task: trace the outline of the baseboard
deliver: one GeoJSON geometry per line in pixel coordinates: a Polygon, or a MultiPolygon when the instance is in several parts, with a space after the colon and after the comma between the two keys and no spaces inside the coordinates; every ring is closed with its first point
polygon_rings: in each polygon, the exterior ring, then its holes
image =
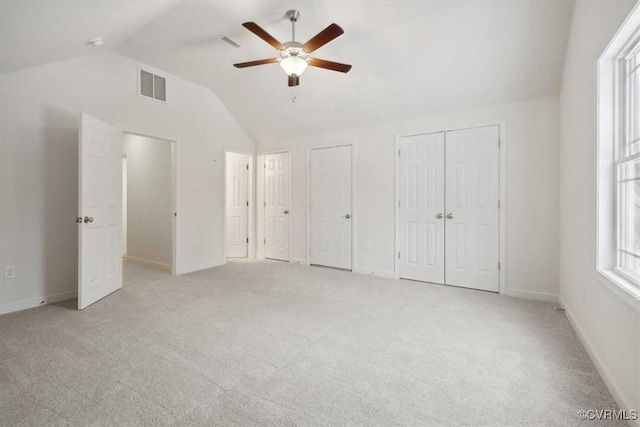
{"type": "Polygon", "coordinates": [[[515,289],[506,289],[500,294],[516,297],[535,300],[554,303],[559,303],[559,299],[558,295],[551,294],[532,291],[515,289]]]}
{"type": "MultiPolygon", "coordinates": [[[[581,327],[575,318],[570,307],[565,303],[561,296],[558,296],[559,304],[565,309],[565,314],[571,325],[581,341],[589,356],[619,407],[628,411],[633,410],[638,410],[637,406],[631,403],[631,400],[621,392],[621,389],[611,375],[608,368],[602,362],[600,358],[581,327]]],[[[640,419],[632,421],[629,421],[630,425],[640,427],[640,419]]]]}
{"type": "Polygon", "coordinates": [[[154,268],[171,273],[171,265],[169,264],[160,263],[155,261],[148,260],[127,255],[125,259],[127,261],[148,266],[154,268]]]}
{"type": "Polygon", "coordinates": [[[391,271],[392,272],[381,270],[369,269],[356,267],[352,271],[355,273],[359,274],[370,275],[387,278],[395,278],[395,273],[391,271]]]}
{"type": "Polygon", "coordinates": [[[221,262],[215,262],[186,267],[179,269],[176,270],[176,275],[188,274],[194,272],[208,269],[218,267],[225,264],[226,263],[226,259],[221,262]]]}
{"type": "Polygon", "coordinates": [[[309,261],[305,259],[301,259],[292,258],[289,262],[294,264],[298,264],[308,266],[310,265],[309,261]]]}
{"type": "Polygon", "coordinates": [[[68,300],[71,299],[77,298],[77,291],[71,291],[58,294],[36,298],[32,298],[16,302],[0,305],[0,314],[4,314],[24,310],[68,300]]]}

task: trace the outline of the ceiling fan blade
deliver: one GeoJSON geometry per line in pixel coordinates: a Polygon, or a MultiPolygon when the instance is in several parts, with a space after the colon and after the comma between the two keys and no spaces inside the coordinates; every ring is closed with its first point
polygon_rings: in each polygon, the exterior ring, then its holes
{"type": "Polygon", "coordinates": [[[299,85],[299,76],[295,75],[291,75],[293,76],[288,76],[288,86],[290,87],[299,85]]]}
{"type": "Polygon", "coordinates": [[[315,58],[309,60],[308,65],[316,67],[346,73],[353,67],[351,65],[334,62],[315,58]]]}
{"type": "Polygon", "coordinates": [[[241,63],[233,64],[237,68],[243,68],[266,64],[277,63],[277,59],[273,58],[268,58],[270,59],[267,59],[252,61],[241,63]]]}
{"type": "Polygon", "coordinates": [[[285,46],[254,22],[246,22],[241,24],[246,28],[278,50],[282,50],[285,49],[285,46]]]}
{"type": "Polygon", "coordinates": [[[343,29],[335,23],[333,23],[327,27],[303,45],[302,48],[305,52],[310,53],[317,49],[336,38],[344,33],[343,29]]]}

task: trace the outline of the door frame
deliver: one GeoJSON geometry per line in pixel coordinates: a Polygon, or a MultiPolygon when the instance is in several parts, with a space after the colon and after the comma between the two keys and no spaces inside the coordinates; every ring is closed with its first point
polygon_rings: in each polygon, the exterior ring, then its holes
{"type": "MultiPolygon", "coordinates": [[[[248,166],[249,164],[247,179],[247,198],[249,202],[249,206],[247,208],[247,236],[249,241],[247,247],[247,258],[255,258],[256,241],[254,219],[254,208],[255,204],[253,190],[254,187],[253,182],[254,156],[251,151],[245,150],[230,149],[224,148],[224,163],[223,167],[224,175],[224,187],[223,191],[224,207],[226,211],[227,191],[227,155],[228,153],[246,156],[248,157],[248,166]]],[[[227,261],[227,245],[225,243],[224,251],[225,265],[227,261]]],[[[224,231],[226,239],[226,221],[225,219],[224,231]]]]}
{"type": "MultiPolygon", "coordinates": [[[[289,247],[289,251],[288,262],[299,262],[292,258],[292,249],[293,237],[291,231],[291,225],[294,214],[292,204],[292,191],[293,187],[292,182],[292,168],[293,164],[292,157],[292,149],[286,149],[282,150],[264,151],[255,157],[262,157],[263,163],[262,174],[255,174],[261,177],[261,189],[256,180],[256,186],[258,189],[257,196],[261,196],[263,202],[261,205],[257,199],[256,202],[256,217],[260,212],[262,226],[256,236],[257,238],[262,237],[263,242],[259,244],[262,249],[260,258],[267,259],[264,255],[265,247],[265,235],[266,223],[265,218],[266,212],[265,207],[266,199],[265,182],[266,184],[265,176],[266,166],[265,157],[268,155],[287,153],[289,162],[288,174],[289,192],[289,198],[288,202],[289,208],[289,221],[288,225],[289,247]]],[[[256,245],[256,256],[258,254],[256,245]]]]}
{"type": "Polygon", "coordinates": [[[507,290],[506,273],[507,268],[506,259],[506,214],[507,210],[506,187],[506,125],[504,120],[498,120],[494,121],[481,122],[462,125],[448,126],[438,126],[420,131],[401,133],[396,133],[395,138],[395,148],[394,152],[395,162],[395,187],[394,210],[394,220],[395,224],[394,231],[395,236],[394,265],[394,277],[400,280],[400,265],[398,257],[400,248],[399,235],[399,209],[398,205],[400,200],[400,159],[399,152],[401,144],[401,138],[405,137],[437,133],[455,131],[485,127],[495,126],[499,126],[499,138],[500,142],[499,151],[499,195],[500,199],[499,220],[499,261],[500,265],[498,289],[500,294],[505,294],[507,290]]]}
{"type": "Polygon", "coordinates": [[[178,194],[179,190],[177,185],[178,169],[179,143],[178,139],[166,138],[128,130],[123,130],[123,137],[126,134],[164,141],[171,143],[172,157],[172,169],[171,173],[172,189],[172,209],[174,213],[172,223],[172,262],[170,274],[173,275],[177,275],[177,262],[178,254],[177,247],[178,235],[177,206],[178,194]]]}
{"type": "Polygon", "coordinates": [[[320,144],[307,147],[306,152],[306,165],[305,169],[306,175],[306,249],[305,265],[311,265],[311,260],[310,256],[311,252],[311,151],[319,149],[327,149],[348,146],[351,148],[351,237],[351,273],[356,271],[356,228],[357,211],[355,202],[356,198],[356,187],[355,183],[356,171],[356,141],[324,145],[320,144]]]}

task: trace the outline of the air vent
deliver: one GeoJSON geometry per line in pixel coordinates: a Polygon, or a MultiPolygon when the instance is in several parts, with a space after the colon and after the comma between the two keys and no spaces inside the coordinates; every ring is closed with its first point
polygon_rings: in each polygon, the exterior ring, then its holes
{"type": "Polygon", "coordinates": [[[237,43],[226,36],[224,36],[220,39],[231,46],[232,46],[236,48],[240,48],[241,46],[237,43]]]}
{"type": "Polygon", "coordinates": [[[165,103],[167,99],[166,86],[166,78],[144,70],[140,69],[139,80],[139,94],[145,97],[154,99],[165,103]]]}

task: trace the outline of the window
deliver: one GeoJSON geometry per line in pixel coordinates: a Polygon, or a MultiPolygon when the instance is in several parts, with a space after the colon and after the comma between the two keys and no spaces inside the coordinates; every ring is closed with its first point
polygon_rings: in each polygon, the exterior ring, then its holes
{"type": "Polygon", "coordinates": [[[640,297],[640,9],[635,8],[604,52],[598,62],[598,125],[597,238],[597,270],[611,283],[635,297],[640,297]]]}
{"type": "Polygon", "coordinates": [[[158,100],[166,103],[166,80],[165,78],[144,70],[140,69],[139,80],[139,91],[140,95],[158,100]]]}
{"type": "Polygon", "coordinates": [[[620,61],[622,80],[618,86],[620,93],[620,112],[618,116],[620,120],[619,127],[624,130],[619,133],[621,146],[618,151],[617,162],[618,175],[617,189],[618,201],[617,205],[618,239],[617,267],[640,281],[640,68],[640,46],[636,45],[630,54],[620,61]]]}

